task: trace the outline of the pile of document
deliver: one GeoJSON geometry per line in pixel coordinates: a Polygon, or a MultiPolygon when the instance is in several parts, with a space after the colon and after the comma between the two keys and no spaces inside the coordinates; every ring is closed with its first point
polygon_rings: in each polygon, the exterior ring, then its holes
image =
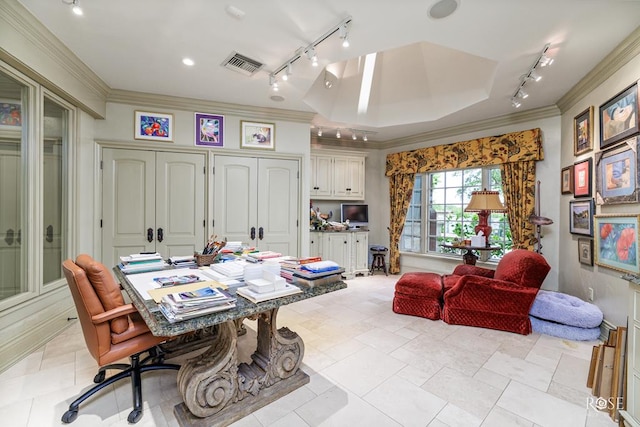
{"type": "Polygon", "coordinates": [[[121,263],[118,265],[122,272],[126,274],[146,272],[160,270],[162,270],[169,267],[169,263],[165,262],[161,255],[157,253],[146,253],[132,254],[128,256],[124,256],[120,257],[121,263]]]}
{"type": "Polygon", "coordinates": [[[173,256],[169,258],[169,263],[173,265],[176,268],[197,268],[196,260],[194,256],[173,256]]]}
{"type": "Polygon", "coordinates": [[[235,307],[236,303],[236,298],[223,289],[215,288],[208,286],[196,290],[172,293],[163,296],[159,305],[162,312],[169,322],[176,322],[216,312],[230,309],[235,307]]]}

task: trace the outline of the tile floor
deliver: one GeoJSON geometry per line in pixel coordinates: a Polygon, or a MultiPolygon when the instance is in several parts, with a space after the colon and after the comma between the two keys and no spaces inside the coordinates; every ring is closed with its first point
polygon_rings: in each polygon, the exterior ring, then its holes
{"type": "MultiPolygon", "coordinates": [[[[302,336],[306,345],[303,368],[312,378],[309,384],[235,423],[233,427],[362,426],[443,426],[612,427],[616,425],[608,417],[588,406],[590,391],[585,385],[593,342],[574,342],[536,334],[525,336],[484,329],[448,325],[442,322],[395,314],[391,309],[394,284],[400,276],[377,275],[349,280],[347,289],[280,308],[278,321],[302,336]]],[[[97,367],[86,349],[78,322],[74,323],[46,345],[0,375],[0,425],[12,427],[41,427],[61,425],[60,418],[71,401],[91,383],[97,367]]],[[[177,426],[172,409],[180,400],[173,371],[148,372],[143,378],[144,415],[137,426],[177,426]]],[[[124,426],[131,406],[131,390],[128,382],[120,382],[83,405],[73,426],[124,426]]],[[[248,340],[256,333],[251,330],[246,336],[248,340]]],[[[255,327],[254,322],[247,322],[248,327],[255,327]]]]}

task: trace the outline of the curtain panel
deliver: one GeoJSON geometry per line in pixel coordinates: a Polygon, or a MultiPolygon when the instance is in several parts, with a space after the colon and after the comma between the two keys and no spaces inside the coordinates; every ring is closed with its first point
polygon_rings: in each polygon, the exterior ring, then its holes
{"type": "Polygon", "coordinates": [[[391,223],[390,272],[398,273],[400,269],[399,252],[399,240],[403,227],[411,192],[406,196],[407,189],[413,189],[413,182],[407,186],[407,178],[419,173],[476,167],[500,165],[503,175],[503,184],[510,225],[514,239],[514,246],[532,249],[535,238],[533,228],[528,222],[529,215],[533,213],[533,204],[529,197],[519,199],[506,194],[522,184],[527,191],[521,194],[535,193],[535,161],[544,160],[541,132],[538,128],[523,131],[407,151],[387,155],[385,176],[390,177],[390,213],[391,223]],[[523,162],[512,170],[527,172],[517,174],[508,173],[502,165],[523,162]],[[526,177],[525,183],[515,183],[511,180],[519,180],[526,177]],[[519,218],[512,222],[511,216],[519,218]],[[516,233],[519,233],[517,243],[515,239],[516,233]],[[398,175],[405,176],[400,180],[398,175]]]}

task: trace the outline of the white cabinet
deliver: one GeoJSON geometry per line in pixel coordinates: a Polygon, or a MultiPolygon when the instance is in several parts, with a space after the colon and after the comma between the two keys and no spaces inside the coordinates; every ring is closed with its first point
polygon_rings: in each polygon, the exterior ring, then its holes
{"type": "Polygon", "coordinates": [[[640,425],[640,283],[635,281],[629,283],[629,313],[627,341],[627,382],[626,411],[621,411],[621,415],[625,421],[625,426],[635,426],[640,425]]]}
{"type": "Polygon", "coordinates": [[[332,153],[322,151],[322,154],[316,153],[312,153],[310,158],[311,162],[311,183],[310,194],[312,198],[323,200],[365,200],[365,157],[364,153],[357,153],[341,154],[340,152],[332,153]]]}
{"type": "Polygon", "coordinates": [[[349,279],[354,277],[358,274],[362,274],[367,275],[369,271],[368,266],[368,232],[321,232],[311,231],[310,236],[311,245],[310,256],[321,256],[323,260],[330,260],[335,262],[345,269],[343,276],[349,279]]]}

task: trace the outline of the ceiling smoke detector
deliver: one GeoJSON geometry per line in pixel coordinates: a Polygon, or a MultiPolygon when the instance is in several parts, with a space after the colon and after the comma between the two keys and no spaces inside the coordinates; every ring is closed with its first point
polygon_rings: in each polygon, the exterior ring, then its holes
{"type": "Polygon", "coordinates": [[[235,71],[247,76],[252,76],[265,65],[260,62],[243,55],[236,52],[232,52],[221,64],[225,68],[235,71]]]}

